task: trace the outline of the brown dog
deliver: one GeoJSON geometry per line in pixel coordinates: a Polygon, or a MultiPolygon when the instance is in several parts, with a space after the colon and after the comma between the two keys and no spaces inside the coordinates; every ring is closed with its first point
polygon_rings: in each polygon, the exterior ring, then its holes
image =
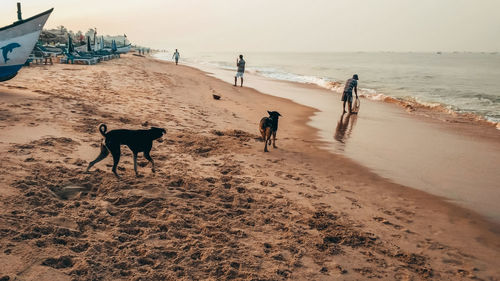
{"type": "Polygon", "coordinates": [[[137,155],[139,152],[143,152],[146,159],[152,163],[152,172],[155,173],[155,167],[154,162],[150,155],[152,147],[153,140],[161,138],[166,132],[166,130],[162,128],[152,127],[148,130],[130,130],[124,129],[114,130],[107,132],[107,126],[104,124],[100,124],[99,129],[100,133],[104,136],[104,140],[101,144],[101,152],[97,158],[94,161],[90,162],[87,168],[87,173],[93,165],[106,158],[110,151],[114,162],[112,170],[116,177],[119,177],[116,171],[119,160],[121,155],[120,148],[121,145],[127,145],[133,153],[134,161],[134,171],[138,177],[137,166],[137,155]]]}
{"type": "Polygon", "coordinates": [[[278,122],[279,116],[282,116],[276,111],[267,111],[269,115],[269,117],[263,117],[260,122],[259,127],[260,132],[265,143],[265,145],[264,152],[268,152],[267,145],[271,145],[271,134],[273,137],[273,148],[277,148],[276,145],[276,135],[278,128],[278,122]]]}

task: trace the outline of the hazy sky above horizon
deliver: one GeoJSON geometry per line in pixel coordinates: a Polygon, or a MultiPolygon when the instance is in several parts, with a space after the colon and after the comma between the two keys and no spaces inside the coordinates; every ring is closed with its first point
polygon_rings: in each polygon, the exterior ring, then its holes
{"type": "MultiPolygon", "coordinates": [[[[174,48],[193,51],[221,51],[324,52],[347,51],[420,51],[426,52],[443,51],[500,51],[500,0],[302,0],[257,0],[245,1],[223,0],[77,0],[22,0],[23,17],[27,18],[52,7],[56,8],[45,26],[50,29],[61,24],[74,31],[85,31],[96,26],[99,34],[126,34],[132,43],[157,48],[170,50],[174,48]]],[[[16,0],[2,0],[0,12],[0,27],[16,21],[16,0]]]]}

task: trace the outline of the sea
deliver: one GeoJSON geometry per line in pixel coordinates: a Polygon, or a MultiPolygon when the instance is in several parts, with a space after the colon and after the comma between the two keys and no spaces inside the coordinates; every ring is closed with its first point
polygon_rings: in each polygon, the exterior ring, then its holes
{"type": "MultiPolygon", "coordinates": [[[[360,94],[374,100],[385,100],[389,97],[404,102],[418,103],[424,106],[444,108],[452,112],[473,114],[479,118],[498,124],[500,120],[500,53],[469,53],[459,52],[447,53],[443,52],[429,53],[360,52],[352,53],[280,53],[251,52],[243,54],[247,64],[246,71],[273,79],[313,84],[338,92],[342,91],[345,81],[354,74],[358,74],[360,94]]],[[[224,69],[236,70],[235,61],[239,53],[229,52],[208,52],[180,53],[185,62],[201,65],[208,65],[224,69]]],[[[158,57],[169,58],[169,53],[158,53],[158,57]]]]}

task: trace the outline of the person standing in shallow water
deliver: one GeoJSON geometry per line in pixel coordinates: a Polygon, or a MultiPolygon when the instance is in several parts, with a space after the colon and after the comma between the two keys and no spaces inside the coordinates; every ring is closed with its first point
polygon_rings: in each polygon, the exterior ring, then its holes
{"type": "Polygon", "coordinates": [[[352,78],[348,79],[345,86],[342,97],[343,105],[343,110],[344,114],[346,112],[345,107],[347,101],[349,108],[349,113],[353,112],[352,111],[352,99],[353,101],[352,93],[354,89],[354,91],[356,96],[356,100],[358,98],[357,89],[358,79],[359,79],[357,74],[354,74],[352,78]]]}
{"type": "Polygon", "coordinates": [[[177,64],[178,66],[178,62],[180,55],[177,48],[176,50],[175,48],[175,51],[172,58],[175,59],[176,66],[177,64]]]}
{"type": "Polygon", "coordinates": [[[239,55],[239,61],[237,58],[236,64],[238,69],[235,77],[234,86],[237,86],[237,78],[240,77],[241,81],[241,88],[243,84],[243,76],[245,69],[245,60],[243,59],[243,55],[239,55]]]}

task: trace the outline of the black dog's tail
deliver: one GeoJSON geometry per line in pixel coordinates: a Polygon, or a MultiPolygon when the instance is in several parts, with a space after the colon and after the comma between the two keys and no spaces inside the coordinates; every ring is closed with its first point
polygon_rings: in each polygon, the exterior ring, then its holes
{"type": "Polygon", "coordinates": [[[100,124],[98,128],[100,132],[104,137],[106,136],[107,126],[104,124],[100,124]]]}

